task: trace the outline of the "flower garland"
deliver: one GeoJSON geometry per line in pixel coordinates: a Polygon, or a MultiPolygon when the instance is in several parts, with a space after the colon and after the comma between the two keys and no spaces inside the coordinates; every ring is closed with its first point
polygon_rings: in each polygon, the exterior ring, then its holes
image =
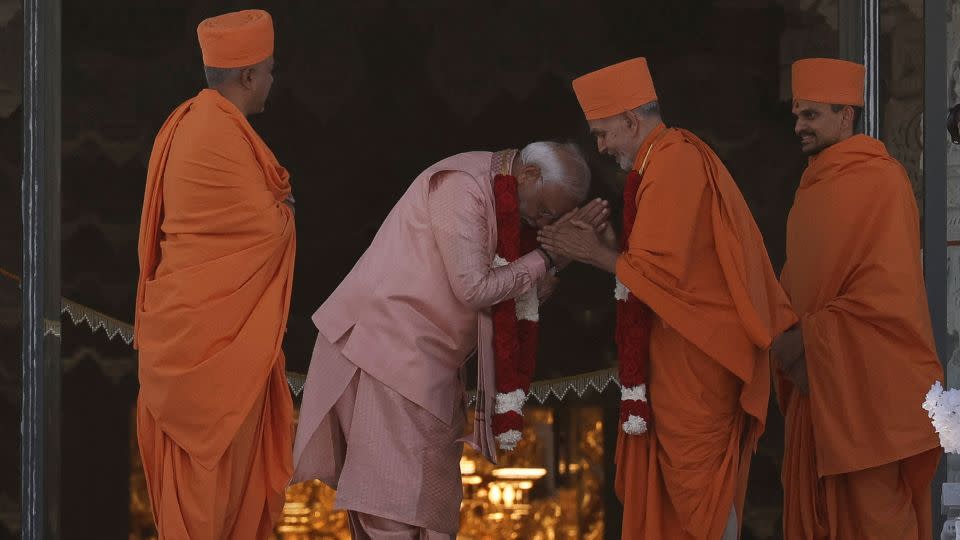
{"type": "MultiPolygon", "coordinates": [[[[523,418],[522,407],[527,398],[534,372],[538,340],[539,302],[536,286],[514,299],[507,299],[492,307],[496,385],[495,411],[492,420],[492,428],[500,450],[513,450],[522,437],[523,418]]],[[[494,267],[504,266],[536,248],[536,235],[534,230],[528,227],[522,227],[520,219],[516,177],[499,173],[494,180],[494,189],[498,239],[494,267]]]]}
{"type": "MultiPolygon", "coordinates": [[[[624,432],[632,435],[646,433],[650,418],[650,409],[646,394],[647,365],[649,358],[649,344],[651,321],[649,308],[628,290],[618,279],[615,290],[617,317],[615,338],[618,349],[619,378],[621,386],[620,421],[624,432]]],[[[637,213],[637,204],[636,199],[642,177],[641,172],[631,171],[627,178],[624,194],[623,227],[621,237],[621,252],[626,251],[637,213]]]]}
{"type": "MultiPolygon", "coordinates": [[[[651,415],[651,411],[647,397],[647,381],[652,313],[648,306],[641,302],[618,278],[614,293],[617,304],[617,319],[615,337],[618,349],[619,378],[621,387],[620,422],[625,434],[636,435],[647,432],[651,415]]],[[[651,154],[656,144],[669,130],[663,130],[650,145],[639,168],[628,173],[623,196],[624,200],[623,221],[621,236],[621,252],[626,252],[637,215],[637,198],[641,182],[651,154]]]]}
{"type": "Polygon", "coordinates": [[[926,396],[922,407],[928,412],[931,422],[939,437],[941,445],[945,452],[960,454],[960,390],[954,389],[944,390],[940,381],[936,381],[926,396]]]}

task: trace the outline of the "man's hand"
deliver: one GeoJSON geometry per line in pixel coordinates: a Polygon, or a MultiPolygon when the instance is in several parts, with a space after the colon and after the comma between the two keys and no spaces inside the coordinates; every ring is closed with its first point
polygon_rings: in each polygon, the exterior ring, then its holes
{"type": "Polygon", "coordinates": [[[614,273],[617,255],[615,250],[610,249],[605,246],[596,230],[592,225],[579,221],[569,221],[560,225],[546,226],[538,232],[538,240],[548,252],[567,258],[590,264],[614,273]]]}
{"type": "MultiPolygon", "coordinates": [[[[608,201],[598,198],[590,201],[583,206],[572,210],[547,227],[554,227],[575,222],[582,222],[588,224],[599,232],[603,232],[605,237],[609,228],[609,216],[610,214],[608,201]]],[[[553,251],[545,246],[542,246],[553,260],[557,270],[561,270],[565,268],[572,262],[571,258],[557,251],[553,251]]]]}
{"type": "Polygon", "coordinates": [[[609,221],[605,221],[598,230],[600,234],[600,239],[604,246],[612,250],[619,250],[619,245],[617,235],[614,229],[610,224],[609,221]]]}
{"type": "Polygon", "coordinates": [[[775,364],[794,385],[806,396],[809,392],[809,388],[802,331],[801,327],[797,325],[777,337],[772,344],[770,353],[775,364]]]}
{"type": "Polygon", "coordinates": [[[571,220],[581,222],[591,227],[598,232],[603,230],[607,226],[610,213],[607,201],[598,198],[589,202],[578,210],[571,220]]]}
{"type": "Polygon", "coordinates": [[[549,272],[538,282],[537,291],[539,300],[541,304],[545,303],[553,294],[559,284],[559,279],[553,272],[549,272]]]}
{"type": "Polygon", "coordinates": [[[575,221],[579,221],[587,224],[600,231],[607,226],[610,213],[607,201],[597,198],[587,203],[583,206],[572,210],[554,222],[551,226],[556,226],[575,221]]]}
{"type": "Polygon", "coordinates": [[[552,258],[554,262],[554,267],[557,272],[564,269],[573,261],[566,257],[565,257],[558,253],[551,252],[545,248],[542,248],[547,251],[552,258]]]}
{"type": "Polygon", "coordinates": [[[794,364],[792,369],[786,374],[791,381],[799,390],[804,396],[809,395],[809,384],[806,366],[805,358],[802,358],[794,364]]]}
{"type": "Polygon", "coordinates": [[[576,211],[576,214],[569,220],[572,222],[581,222],[588,225],[598,232],[602,245],[614,250],[618,249],[616,233],[611,225],[609,221],[610,213],[608,202],[598,198],[591,201],[576,211]]]}

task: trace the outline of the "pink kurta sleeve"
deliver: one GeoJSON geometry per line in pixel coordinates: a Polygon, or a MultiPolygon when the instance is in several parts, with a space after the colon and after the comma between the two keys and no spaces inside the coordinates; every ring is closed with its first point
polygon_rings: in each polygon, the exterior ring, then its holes
{"type": "Polygon", "coordinates": [[[535,251],[523,256],[512,263],[493,269],[490,254],[488,213],[482,188],[473,176],[458,171],[443,171],[432,177],[428,199],[431,227],[444,263],[449,283],[454,293],[462,302],[476,309],[487,308],[506,299],[515,297],[531,289],[546,272],[546,261],[540,253],[535,251]]]}

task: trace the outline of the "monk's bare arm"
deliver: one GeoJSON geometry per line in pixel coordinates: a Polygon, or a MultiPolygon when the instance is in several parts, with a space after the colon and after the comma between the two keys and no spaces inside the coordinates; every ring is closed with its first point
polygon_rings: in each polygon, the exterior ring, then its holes
{"type": "Polygon", "coordinates": [[[431,227],[443,260],[450,286],[459,300],[476,309],[484,309],[509,298],[513,298],[533,288],[546,273],[546,260],[540,253],[534,251],[507,265],[493,268],[489,248],[489,227],[484,193],[476,179],[465,173],[454,171],[443,171],[432,177],[428,198],[431,227]]]}
{"type": "Polygon", "coordinates": [[[797,386],[804,395],[808,394],[808,381],[802,327],[799,323],[773,340],[770,353],[775,365],[781,373],[797,386]]]}

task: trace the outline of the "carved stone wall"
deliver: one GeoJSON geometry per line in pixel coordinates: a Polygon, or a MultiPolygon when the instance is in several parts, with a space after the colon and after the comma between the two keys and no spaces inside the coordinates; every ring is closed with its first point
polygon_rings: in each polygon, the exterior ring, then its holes
{"type": "MultiPolygon", "coordinates": [[[[946,371],[947,385],[954,388],[960,387],[960,245],[948,245],[947,300],[948,330],[948,348],[950,355],[946,371]]],[[[948,97],[950,105],[960,103],[960,0],[949,0],[945,22],[947,29],[947,51],[948,97]]],[[[960,145],[947,144],[947,236],[948,244],[960,242],[960,145]]],[[[960,456],[948,455],[947,460],[948,469],[947,480],[951,482],[960,482],[960,456]]],[[[938,122],[942,119],[931,119],[938,122]]]]}

